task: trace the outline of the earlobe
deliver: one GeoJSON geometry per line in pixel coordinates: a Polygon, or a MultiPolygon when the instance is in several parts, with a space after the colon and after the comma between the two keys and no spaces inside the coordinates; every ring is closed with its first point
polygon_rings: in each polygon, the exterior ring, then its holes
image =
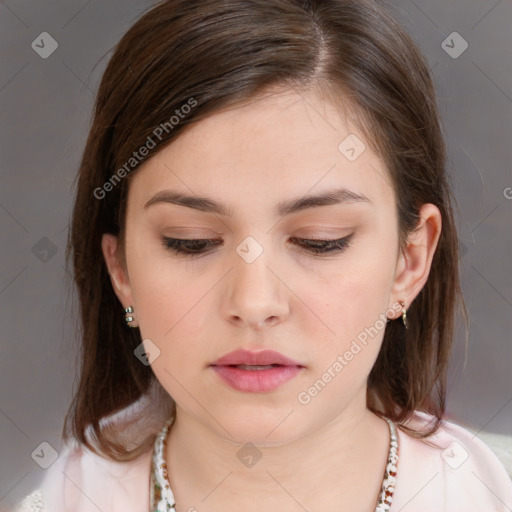
{"type": "Polygon", "coordinates": [[[102,236],[101,246],[106,265],[109,273],[114,291],[122,304],[127,305],[132,304],[131,289],[125,270],[119,261],[117,251],[117,245],[118,241],[116,236],[109,233],[104,233],[102,236]]]}
{"type": "Polygon", "coordinates": [[[429,275],[434,254],[441,234],[442,220],[441,213],[435,205],[428,203],[419,208],[420,218],[417,229],[409,234],[406,248],[401,252],[397,267],[392,296],[404,301],[406,309],[425,285],[429,275]]]}

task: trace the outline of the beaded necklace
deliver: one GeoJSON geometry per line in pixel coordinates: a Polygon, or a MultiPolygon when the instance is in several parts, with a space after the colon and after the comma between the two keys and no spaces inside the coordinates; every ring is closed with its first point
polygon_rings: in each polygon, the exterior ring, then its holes
{"type": "MultiPolygon", "coordinates": [[[[165,423],[162,429],[155,439],[152,461],[150,480],[150,508],[151,512],[176,512],[175,505],[175,500],[168,477],[167,467],[164,456],[168,432],[176,416],[172,415],[165,423]]],[[[389,512],[391,505],[395,487],[397,473],[398,455],[398,441],[395,424],[387,418],[384,418],[388,424],[390,432],[390,444],[387,463],[379,496],[375,512],[389,512]]]]}

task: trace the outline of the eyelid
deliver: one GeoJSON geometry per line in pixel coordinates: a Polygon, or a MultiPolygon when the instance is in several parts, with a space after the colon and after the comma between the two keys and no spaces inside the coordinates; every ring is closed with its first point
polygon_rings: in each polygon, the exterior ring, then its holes
{"type": "MultiPolygon", "coordinates": [[[[352,239],[355,233],[353,232],[345,237],[337,238],[315,238],[291,237],[291,239],[299,242],[297,250],[302,253],[306,252],[311,256],[316,256],[323,257],[340,254],[352,246],[352,239]]],[[[216,239],[194,238],[174,238],[162,236],[161,242],[167,250],[174,250],[176,256],[187,257],[191,258],[204,256],[217,251],[208,250],[207,247],[216,247],[222,240],[216,239]],[[194,242],[199,244],[199,250],[195,250],[194,246],[194,242]],[[192,249],[187,247],[187,243],[192,245],[192,249]]]]}

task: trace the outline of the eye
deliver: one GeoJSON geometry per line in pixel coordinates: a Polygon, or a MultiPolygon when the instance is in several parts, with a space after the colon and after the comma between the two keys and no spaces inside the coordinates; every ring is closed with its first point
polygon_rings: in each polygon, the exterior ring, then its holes
{"type": "MultiPolygon", "coordinates": [[[[199,255],[209,252],[208,247],[219,245],[223,241],[218,239],[179,239],[166,237],[162,237],[162,244],[168,249],[174,250],[176,255],[190,256],[199,255]]],[[[338,239],[330,240],[306,239],[294,237],[290,239],[295,242],[300,246],[304,248],[309,252],[316,254],[338,253],[341,252],[350,246],[350,241],[354,233],[346,237],[338,239]]]]}
{"type": "Polygon", "coordinates": [[[298,241],[300,246],[305,247],[309,251],[316,254],[337,253],[341,252],[350,246],[350,240],[353,236],[353,232],[352,234],[340,239],[328,240],[308,239],[294,238],[290,239],[293,240],[298,241]]]}
{"type": "Polygon", "coordinates": [[[221,242],[221,240],[207,239],[179,239],[166,237],[162,237],[162,243],[166,248],[175,250],[177,255],[187,255],[191,256],[195,255],[199,255],[208,251],[204,250],[208,247],[214,246],[221,242]]]}

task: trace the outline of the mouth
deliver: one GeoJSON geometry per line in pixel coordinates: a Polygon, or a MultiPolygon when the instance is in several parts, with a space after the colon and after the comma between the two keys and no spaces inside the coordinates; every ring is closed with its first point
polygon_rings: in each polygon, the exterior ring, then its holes
{"type": "Polygon", "coordinates": [[[305,365],[288,357],[277,351],[268,349],[257,351],[252,351],[240,349],[226,354],[213,362],[210,366],[227,366],[240,368],[246,370],[264,370],[276,367],[288,366],[295,367],[304,367],[305,365]]]}
{"type": "Polygon", "coordinates": [[[226,386],[234,390],[252,393],[259,393],[270,392],[275,390],[298,375],[305,369],[305,365],[291,359],[278,352],[268,350],[257,352],[239,350],[230,353],[216,360],[210,367],[226,386]]]}
{"type": "Polygon", "coordinates": [[[305,367],[279,365],[227,365],[211,366],[212,370],[220,379],[223,384],[234,390],[247,393],[266,393],[274,391],[301,373],[305,367]]]}
{"type": "MultiPolygon", "coordinates": [[[[286,365],[277,364],[265,365],[255,365],[239,364],[237,365],[219,365],[220,366],[227,366],[244,370],[252,371],[259,370],[266,370],[277,367],[282,367],[286,365]]],[[[218,365],[214,365],[214,366],[218,366],[218,365]]]]}

